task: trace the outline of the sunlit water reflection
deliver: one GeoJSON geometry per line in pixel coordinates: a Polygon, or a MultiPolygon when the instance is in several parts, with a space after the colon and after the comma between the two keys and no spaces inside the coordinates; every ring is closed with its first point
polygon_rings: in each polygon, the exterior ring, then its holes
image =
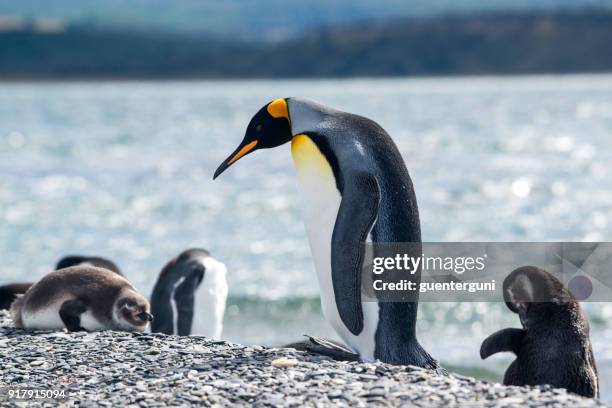
{"type": "MultiPolygon", "coordinates": [[[[39,278],[65,253],[101,254],[117,261],[137,287],[148,293],[160,268],[171,257],[189,246],[203,246],[228,265],[231,298],[226,318],[226,338],[243,343],[277,344],[298,338],[302,333],[332,335],[321,317],[317,286],[300,213],[301,203],[288,146],[250,155],[213,183],[212,172],[241,139],[248,120],[267,101],[282,96],[300,95],[376,119],[395,139],[411,172],[419,202],[425,241],[591,241],[612,239],[612,76],[520,77],[516,78],[309,81],[32,83],[0,84],[0,249],[2,282],[39,278]]],[[[422,304],[419,323],[421,343],[446,364],[481,375],[500,375],[511,359],[507,356],[481,362],[477,353],[483,337],[507,325],[518,325],[518,320],[501,305],[467,304],[422,304]]],[[[612,382],[612,305],[587,305],[603,387],[612,382]]],[[[604,389],[604,397],[612,400],[610,387],[604,389]]]]}

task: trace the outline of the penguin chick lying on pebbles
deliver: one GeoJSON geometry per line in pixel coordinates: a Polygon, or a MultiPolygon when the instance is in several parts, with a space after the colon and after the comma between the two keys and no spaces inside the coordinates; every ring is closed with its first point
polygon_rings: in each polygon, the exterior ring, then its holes
{"type": "MultiPolygon", "coordinates": [[[[101,257],[97,257],[77,255],[70,255],[62,258],[56,265],[55,270],[63,269],[69,267],[79,265],[87,265],[101,267],[112,271],[122,276],[123,275],[115,263],[107,259],[101,257]]],[[[0,310],[9,309],[10,306],[19,294],[24,294],[33,284],[33,282],[26,282],[22,283],[15,283],[0,286],[0,310]]]]}
{"type": "Polygon", "coordinates": [[[109,270],[92,266],[80,265],[51,272],[29,288],[25,294],[17,298],[11,306],[11,315],[17,327],[39,329],[61,329],[65,327],[70,331],[120,330],[125,331],[144,331],[153,319],[148,301],[124,278],[109,270]]]}
{"type": "Polygon", "coordinates": [[[513,352],[517,357],[506,371],[503,382],[506,385],[537,385],[548,384],[587,397],[599,397],[599,384],[597,370],[589,338],[589,324],[576,299],[563,285],[560,281],[547,271],[533,266],[526,266],[514,270],[503,282],[504,298],[509,309],[518,314],[523,328],[509,328],[501,330],[491,335],[482,342],[480,353],[482,360],[497,352],[513,352]]]}

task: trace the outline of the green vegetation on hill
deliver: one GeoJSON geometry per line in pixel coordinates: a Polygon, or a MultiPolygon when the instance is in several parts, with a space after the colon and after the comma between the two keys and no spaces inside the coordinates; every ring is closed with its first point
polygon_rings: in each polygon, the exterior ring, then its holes
{"type": "Polygon", "coordinates": [[[530,73],[598,72],[612,70],[612,13],[587,13],[543,15],[503,14],[482,16],[440,17],[424,20],[399,20],[391,22],[354,25],[342,28],[321,30],[276,44],[221,41],[197,35],[98,30],[75,26],[58,33],[42,33],[32,30],[0,32],[0,79],[20,78],[175,77],[231,78],[236,77],[323,77],[530,73]]]}

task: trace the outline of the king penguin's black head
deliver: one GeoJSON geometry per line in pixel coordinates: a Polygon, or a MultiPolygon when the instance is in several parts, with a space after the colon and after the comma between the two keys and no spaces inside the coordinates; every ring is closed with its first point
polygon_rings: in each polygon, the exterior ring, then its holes
{"type": "Polygon", "coordinates": [[[290,123],[287,101],[286,99],[277,99],[269,103],[259,110],[251,120],[248,126],[244,139],[231,155],[218,167],[214,174],[213,179],[217,178],[225,170],[242,157],[258,149],[271,148],[279,146],[290,141],[292,137],[290,123]]]}

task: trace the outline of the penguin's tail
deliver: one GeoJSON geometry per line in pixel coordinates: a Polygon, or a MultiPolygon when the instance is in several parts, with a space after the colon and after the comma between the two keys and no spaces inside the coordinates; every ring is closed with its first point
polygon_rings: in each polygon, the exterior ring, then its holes
{"type": "Polygon", "coordinates": [[[309,339],[307,340],[293,343],[282,346],[285,348],[293,348],[298,350],[321,355],[331,358],[338,361],[360,361],[359,355],[353,352],[345,346],[337,342],[308,335],[303,335],[309,339]]]}
{"type": "Polygon", "coordinates": [[[449,374],[447,370],[439,364],[438,360],[433,357],[417,342],[417,349],[415,354],[419,356],[417,359],[418,362],[417,366],[423,368],[435,371],[439,375],[444,376],[448,376],[449,374]]]}
{"type": "Polygon", "coordinates": [[[18,294],[15,299],[11,305],[10,310],[11,317],[14,323],[15,327],[19,328],[23,328],[22,313],[24,302],[24,294],[18,294]]]}

